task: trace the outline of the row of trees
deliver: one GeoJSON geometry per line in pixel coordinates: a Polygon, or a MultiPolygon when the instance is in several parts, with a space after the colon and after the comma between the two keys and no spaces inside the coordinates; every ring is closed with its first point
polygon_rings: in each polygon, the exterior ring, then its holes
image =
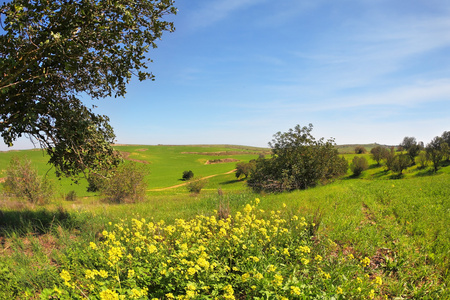
{"type": "Polygon", "coordinates": [[[420,165],[420,167],[425,167],[430,161],[433,165],[434,172],[436,173],[442,160],[450,160],[450,150],[449,146],[450,140],[450,131],[445,131],[441,136],[437,136],[434,138],[425,147],[423,142],[417,142],[414,137],[405,137],[397,149],[400,153],[396,154],[393,147],[389,148],[381,146],[377,146],[371,149],[372,158],[377,162],[378,166],[382,160],[385,160],[387,170],[399,171],[400,172],[408,167],[416,164],[416,160],[420,165]]]}
{"type": "MultiPolygon", "coordinates": [[[[277,132],[269,145],[272,149],[272,156],[268,159],[261,157],[248,163],[239,163],[236,167],[236,175],[238,179],[243,176],[250,177],[246,183],[255,191],[278,192],[310,188],[320,183],[324,183],[346,173],[349,166],[345,157],[340,157],[332,139],[326,141],[322,138],[317,141],[311,134],[313,127],[310,123],[308,127],[300,127],[299,125],[285,133],[277,132]]],[[[450,132],[445,131],[440,137],[436,137],[425,146],[422,142],[417,142],[414,137],[405,137],[395,152],[395,147],[376,146],[370,150],[371,156],[380,166],[383,160],[387,170],[400,174],[409,167],[416,164],[416,159],[422,167],[427,166],[428,162],[432,162],[434,170],[437,173],[441,160],[450,158],[449,144],[450,140],[450,132]]],[[[362,156],[355,156],[349,167],[355,176],[359,176],[369,165],[367,159],[362,156]]],[[[362,154],[367,152],[363,146],[355,147],[355,153],[362,154]]]]}

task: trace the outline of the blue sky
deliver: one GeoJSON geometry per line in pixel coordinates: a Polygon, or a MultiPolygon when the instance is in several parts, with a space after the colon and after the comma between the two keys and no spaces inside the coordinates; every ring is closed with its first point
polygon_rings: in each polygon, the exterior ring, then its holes
{"type": "MultiPolygon", "coordinates": [[[[125,98],[106,99],[93,102],[87,98],[84,103],[98,105],[96,113],[108,115],[115,130],[118,144],[232,144],[258,146],[266,146],[274,133],[301,125],[314,124],[314,137],[335,138],[337,144],[362,143],[399,144],[405,136],[412,136],[426,144],[434,137],[450,129],[450,2],[429,0],[418,1],[384,0],[321,0],[309,1],[287,0],[280,1],[258,0],[207,0],[179,1],[175,3],[180,11],[173,19],[177,30],[173,33],[166,33],[149,55],[154,61],[149,67],[156,77],[155,81],[140,82],[136,79],[130,84],[125,98]]],[[[31,142],[20,140],[16,148],[32,148],[31,142]]],[[[7,150],[6,146],[0,142],[0,150],[7,150]]]]}

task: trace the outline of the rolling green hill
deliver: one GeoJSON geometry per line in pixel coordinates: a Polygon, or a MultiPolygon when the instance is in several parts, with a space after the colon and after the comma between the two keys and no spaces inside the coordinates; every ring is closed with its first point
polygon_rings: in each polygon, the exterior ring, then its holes
{"type": "MultiPolygon", "coordinates": [[[[243,299],[251,289],[260,298],[263,291],[272,295],[287,295],[289,299],[414,299],[449,299],[450,269],[450,164],[443,163],[437,174],[433,174],[431,166],[421,169],[416,165],[405,170],[401,176],[385,170],[383,163],[379,166],[366,154],[359,154],[368,160],[370,168],[355,178],[349,170],[346,176],[331,183],[304,190],[278,194],[255,194],[245,186],[245,180],[237,181],[232,172],[237,161],[225,162],[230,160],[247,161],[269,153],[266,149],[238,146],[216,145],[169,146],[122,145],[116,147],[128,161],[135,161],[149,168],[147,198],[144,202],[129,204],[110,204],[103,202],[94,194],[85,192],[86,182],[76,185],[66,178],[58,181],[47,164],[47,157],[37,150],[0,152],[0,178],[4,177],[4,171],[13,155],[27,156],[39,170],[40,174],[52,177],[61,195],[75,189],[79,197],[77,201],[66,201],[60,196],[44,207],[23,204],[0,198],[0,297],[11,299],[39,299],[45,292],[56,297],[58,290],[68,296],[67,274],[79,283],[87,281],[93,276],[80,266],[92,266],[101,264],[101,257],[112,257],[107,247],[99,257],[91,243],[101,246],[105,238],[104,232],[118,234],[123,226],[139,231],[144,219],[160,228],[157,235],[144,237],[148,240],[158,237],[161,244],[166,240],[159,237],[176,229],[181,240],[213,226],[211,222],[227,216],[232,217],[221,220],[225,230],[187,242],[194,251],[206,245],[204,257],[217,257],[218,267],[200,279],[200,269],[186,269],[184,275],[163,275],[164,265],[172,262],[167,253],[179,246],[175,243],[169,247],[166,254],[155,252],[145,259],[158,259],[147,274],[152,274],[153,295],[165,295],[168,291],[182,293],[172,286],[207,283],[221,295],[228,284],[234,288],[234,293],[243,299]],[[198,195],[190,195],[184,187],[162,190],[182,183],[181,176],[184,170],[191,170],[198,176],[210,176],[208,186],[198,195]],[[230,228],[242,215],[255,214],[244,220],[251,230],[244,235],[241,228],[230,228]],[[291,229],[282,227],[298,219],[304,230],[281,238],[282,234],[289,233],[291,229]],[[273,231],[272,243],[251,235],[273,231]],[[239,267],[233,264],[232,255],[243,258],[239,267]],[[223,162],[215,164],[206,163],[219,160],[223,162]],[[258,270],[246,274],[243,270],[258,270]],[[190,272],[198,275],[185,277],[190,272]],[[220,247],[210,243],[221,242],[220,247]],[[222,194],[216,192],[220,186],[222,194]],[[228,270],[224,276],[221,270],[228,270]]],[[[100,293],[111,282],[94,276],[93,289],[100,293]]],[[[135,283],[126,279],[128,270],[116,269],[116,273],[121,272],[123,286],[135,283]]],[[[136,254],[136,272],[146,265],[136,254]]],[[[122,250],[134,255],[138,248],[123,246],[122,250]]],[[[342,155],[350,162],[356,154],[350,152],[342,155]]],[[[184,267],[181,262],[173,267],[184,267]]],[[[102,268],[109,268],[106,262],[102,268]]],[[[206,288],[202,293],[209,294],[206,288]]]]}

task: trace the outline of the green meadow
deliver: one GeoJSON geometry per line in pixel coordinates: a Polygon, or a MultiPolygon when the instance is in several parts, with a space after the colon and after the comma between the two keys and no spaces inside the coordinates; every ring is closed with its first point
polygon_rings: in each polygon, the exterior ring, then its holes
{"type": "MultiPolygon", "coordinates": [[[[148,168],[146,200],[138,203],[110,204],[102,201],[100,194],[86,192],[87,183],[82,180],[77,184],[68,178],[57,179],[47,163],[48,157],[39,150],[0,152],[0,178],[5,177],[5,171],[13,155],[29,157],[42,176],[46,175],[53,181],[56,191],[54,199],[45,206],[31,205],[5,195],[0,197],[0,299],[450,299],[450,166],[444,163],[435,175],[431,166],[421,169],[417,165],[404,170],[401,176],[385,170],[384,164],[379,166],[366,154],[362,154],[369,162],[369,168],[356,178],[351,173],[331,183],[304,190],[278,194],[256,194],[246,187],[245,179],[237,180],[233,171],[238,161],[248,161],[270,153],[268,149],[225,145],[164,146],[132,145],[115,147],[124,154],[125,162],[134,161],[148,168]],[[200,194],[189,194],[181,179],[182,171],[192,170],[196,177],[209,177],[207,184],[200,194]],[[76,201],[65,201],[65,195],[74,190],[77,196],[76,201]]],[[[350,162],[355,155],[343,150],[342,154],[350,162]]]]}

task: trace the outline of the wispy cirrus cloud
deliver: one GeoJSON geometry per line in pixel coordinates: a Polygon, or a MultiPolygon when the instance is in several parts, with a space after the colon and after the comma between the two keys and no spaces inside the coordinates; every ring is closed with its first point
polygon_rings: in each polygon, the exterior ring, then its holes
{"type": "Polygon", "coordinates": [[[222,0],[218,1],[209,1],[201,7],[196,11],[191,13],[188,17],[188,26],[194,29],[207,27],[226,18],[231,14],[237,11],[248,8],[255,5],[267,2],[267,0],[222,0]]]}

